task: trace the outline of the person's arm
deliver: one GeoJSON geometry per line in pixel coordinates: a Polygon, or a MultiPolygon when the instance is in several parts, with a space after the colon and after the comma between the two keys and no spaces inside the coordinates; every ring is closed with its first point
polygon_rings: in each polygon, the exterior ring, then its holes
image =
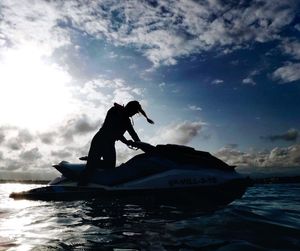
{"type": "Polygon", "coordinates": [[[130,123],[127,130],[130,135],[135,142],[139,141],[137,142],[141,141],[138,136],[133,127],[131,123],[130,123]]]}
{"type": "Polygon", "coordinates": [[[119,139],[121,142],[127,145],[130,145],[134,142],[132,140],[128,140],[122,135],[119,139]]]}

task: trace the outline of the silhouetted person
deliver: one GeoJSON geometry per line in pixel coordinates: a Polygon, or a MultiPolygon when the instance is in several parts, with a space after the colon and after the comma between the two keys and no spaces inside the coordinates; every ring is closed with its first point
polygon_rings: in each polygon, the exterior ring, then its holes
{"type": "Polygon", "coordinates": [[[116,161],[115,141],[119,140],[127,145],[131,145],[134,142],[131,140],[127,140],[123,134],[127,131],[135,142],[140,140],[131,123],[130,118],[131,117],[140,112],[146,118],[149,123],[154,124],[154,122],[150,119],[149,119],[138,101],[130,101],[125,107],[115,103],[113,107],[108,110],[106,117],[102,126],[93,138],[90,147],[88,155],[86,167],[82,173],[78,183],[78,185],[86,185],[88,181],[90,175],[95,168],[101,168],[106,169],[115,167],[116,161]]]}

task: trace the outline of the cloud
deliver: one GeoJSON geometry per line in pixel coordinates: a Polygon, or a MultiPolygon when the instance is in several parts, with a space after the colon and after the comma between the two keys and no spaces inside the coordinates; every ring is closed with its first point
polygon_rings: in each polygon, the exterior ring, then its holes
{"type": "Polygon", "coordinates": [[[6,157],[5,160],[1,161],[1,172],[6,171],[12,172],[20,169],[23,167],[23,168],[26,167],[26,164],[22,163],[20,160],[16,159],[11,159],[6,157]]]}
{"type": "Polygon", "coordinates": [[[290,129],[286,132],[282,134],[275,135],[261,136],[261,139],[264,139],[272,141],[272,142],[280,140],[287,141],[296,141],[298,139],[299,135],[299,134],[298,130],[291,128],[293,129],[290,129]]]}
{"type": "Polygon", "coordinates": [[[42,155],[37,147],[33,148],[29,150],[23,151],[19,156],[19,157],[21,160],[22,161],[26,161],[31,162],[36,160],[42,157],[42,155]]]}
{"type": "Polygon", "coordinates": [[[58,135],[58,133],[54,132],[43,132],[45,133],[41,133],[38,135],[40,139],[42,142],[43,143],[49,145],[53,144],[58,135]]]}
{"type": "Polygon", "coordinates": [[[239,166],[243,166],[256,165],[255,161],[251,155],[251,154],[246,153],[242,152],[235,148],[225,147],[224,147],[217,151],[215,155],[219,158],[226,162],[227,164],[232,165],[239,166]]]}
{"type": "Polygon", "coordinates": [[[189,107],[188,108],[193,111],[202,111],[202,108],[194,105],[189,105],[189,107]]]}
{"type": "Polygon", "coordinates": [[[246,47],[248,42],[266,42],[279,38],[281,30],[293,21],[296,14],[297,1],[252,1],[247,4],[233,2],[215,1],[203,1],[197,2],[190,0],[172,1],[142,2],[137,0],[127,1],[65,1],[51,2],[45,1],[25,2],[21,4],[17,1],[1,1],[1,10],[2,20],[0,28],[2,36],[0,41],[9,41],[13,43],[24,43],[24,41],[33,41],[45,47],[50,52],[57,48],[70,44],[73,33],[80,31],[98,39],[104,39],[116,45],[129,46],[139,51],[153,63],[154,67],[162,65],[173,65],[177,63],[177,59],[183,57],[213,49],[217,49],[224,52],[228,52],[241,48],[246,47]]]}
{"type": "Polygon", "coordinates": [[[212,84],[215,85],[223,84],[224,82],[224,81],[220,79],[216,79],[212,81],[212,84]]]}
{"type": "Polygon", "coordinates": [[[84,134],[93,131],[97,128],[99,127],[99,122],[93,122],[89,121],[88,117],[85,115],[83,115],[80,117],[75,121],[74,122],[73,126],[73,130],[75,134],[84,134]]]}
{"type": "Polygon", "coordinates": [[[292,63],[290,62],[274,71],[272,75],[273,79],[280,81],[283,83],[286,83],[296,81],[300,79],[300,63],[292,63]]]}
{"type": "Polygon", "coordinates": [[[58,157],[60,159],[64,159],[72,156],[72,153],[67,150],[58,150],[56,151],[51,151],[51,156],[58,157]]]}
{"type": "Polygon", "coordinates": [[[171,124],[165,127],[160,129],[157,134],[151,141],[161,144],[166,144],[170,143],[175,144],[183,144],[183,145],[187,144],[196,137],[198,136],[200,131],[205,124],[202,122],[198,121],[194,122],[188,121],[184,121],[184,122],[176,124],[171,124]]]}
{"type": "Polygon", "coordinates": [[[2,144],[2,147],[6,147],[11,150],[16,151],[23,149],[29,144],[35,140],[35,135],[30,132],[29,130],[15,127],[1,127],[0,130],[0,140],[2,144]]]}
{"type": "Polygon", "coordinates": [[[18,141],[21,143],[28,143],[33,141],[35,137],[34,136],[28,129],[23,129],[19,131],[18,136],[18,141]]]}
{"type": "Polygon", "coordinates": [[[43,50],[46,55],[50,55],[55,49],[65,45],[70,44],[70,37],[69,32],[58,25],[62,17],[62,9],[59,3],[45,1],[23,2],[21,3],[17,1],[3,0],[0,4],[1,23],[0,24],[0,33],[2,37],[2,41],[5,41],[6,46],[12,45],[13,46],[17,46],[30,43],[43,48],[43,50]]]}
{"type": "Polygon", "coordinates": [[[238,167],[238,170],[248,172],[249,174],[262,173],[270,173],[268,174],[280,173],[283,175],[289,175],[289,173],[298,172],[298,176],[300,172],[300,145],[296,144],[289,147],[282,147],[284,148],[276,147],[271,150],[259,152],[253,152],[248,153],[237,150],[239,149],[225,148],[221,148],[215,155],[230,165],[234,165],[238,167]]]}
{"type": "Polygon", "coordinates": [[[4,132],[0,131],[0,144],[5,141],[5,136],[4,132]]]}
{"type": "Polygon", "coordinates": [[[256,84],[255,80],[253,78],[259,74],[261,74],[259,73],[263,70],[261,69],[254,69],[256,70],[252,70],[245,79],[242,80],[242,83],[246,85],[250,85],[255,86],[256,84]]]}
{"type": "Polygon", "coordinates": [[[295,40],[292,40],[287,39],[283,40],[281,45],[280,47],[283,52],[284,53],[290,55],[295,59],[300,59],[300,42],[295,40]]]}
{"type": "Polygon", "coordinates": [[[22,144],[20,144],[20,141],[19,143],[18,138],[12,138],[8,140],[6,144],[6,145],[10,150],[14,150],[14,151],[22,149],[22,144]]]}
{"type": "Polygon", "coordinates": [[[105,3],[91,4],[87,6],[78,6],[78,4],[68,4],[67,11],[71,20],[76,27],[84,30],[91,35],[103,37],[116,44],[127,45],[132,45],[143,53],[156,67],[162,64],[169,65],[176,64],[178,58],[216,48],[229,51],[246,46],[249,41],[266,42],[278,38],[282,28],[292,22],[296,14],[295,1],[275,1],[271,3],[267,1],[253,2],[247,5],[216,1],[206,1],[198,2],[186,0],[182,1],[159,1],[155,5],[146,2],[134,1],[118,2],[118,4],[105,3]],[[90,14],[97,11],[97,15],[90,14]]]}
{"type": "Polygon", "coordinates": [[[87,82],[83,86],[79,88],[74,88],[74,94],[79,96],[79,100],[84,100],[86,105],[89,107],[94,107],[98,109],[103,109],[99,111],[105,114],[105,110],[109,107],[115,102],[122,104],[135,99],[142,99],[144,90],[132,84],[127,83],[125,80],[119,78],[111,79],[106,78],[103,76],[98,76],[98,77],[87,82]]]}
{"type": "Polygon", "coordinates": [[[58,123],[47,129],[40,129],[43,131],[36,131],[14,126],[0,126],[0,137],[1,143],[0,148],[0,152],[5,153],[5,159],[1,161],[1,169],[16,173],[21,172],[28,173],[35,172],[39,169],[44,173],[56,173],[52,169],[51,164],[65,158],[69,161],[78,161],[78,157],[87,154],[92,137],[100,127],[108,108],[112,107],[114,101],[118,101],[122,104],[128,100],[139,99],[144,105],[147,101],[142,99],[144,90],[134,85],[130,86],[127,82],[120,78],[108,79],[100,75],[99,77],[83,84],[70,87],[70,91],[75,92],[74,99],[78,101],[77,105],[79,113],[71,113],[58,123]]]}
{"type": "Polygon", "coordinates": [[[81,136],[91,132],[93,132],[98,128],[100,127],[100,122],[98,121],[93,121],[85,114],[79,114],[67,120],[63,125],[58,128],[58,136],[59,138],[63,138],[65,142],[73,142],[74,138],[74,136],[81,136]]]}
{"type": "Polygon", "coordinates": [[[252,85],[252,86],[256,85],[256,82],[251,78],[245,78],[247,79],[243,79],[242,83],[248,85],[252,85]]]}

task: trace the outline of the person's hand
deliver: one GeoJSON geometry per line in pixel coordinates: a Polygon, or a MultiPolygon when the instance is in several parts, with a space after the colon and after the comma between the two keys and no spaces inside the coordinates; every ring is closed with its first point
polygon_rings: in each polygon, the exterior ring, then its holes
{"type": "Polygon", "coordinates": [[[133,146],[134,144],[135,143],[131,140],[127,140],[126,144],[129,146],[133,146]]]}
{"type": "Polygon", "coordinates": [[[86,161],[88,160],[88,156],[82,156],[84,157],[80,157],[79,160],[86,161]]]}

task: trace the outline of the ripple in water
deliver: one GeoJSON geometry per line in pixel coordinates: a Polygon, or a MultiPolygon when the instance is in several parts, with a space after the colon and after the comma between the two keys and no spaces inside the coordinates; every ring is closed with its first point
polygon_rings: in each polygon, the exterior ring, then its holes
{"type": "Polygon", "coordinates": [[[243,198],[222,209],[208,212],[191,207],[185,208],[123,204],[117,201],[104,201],[98,200],[63,202],[50,202],[15,200],[8,198],[9,192],[27,190],[38,186],[19,184],[0,184],[0,250],[140,250],[217,250],[221,251],[242,250],[300,250],[300,185],[262,185],[249,188],[243,198]]]}

